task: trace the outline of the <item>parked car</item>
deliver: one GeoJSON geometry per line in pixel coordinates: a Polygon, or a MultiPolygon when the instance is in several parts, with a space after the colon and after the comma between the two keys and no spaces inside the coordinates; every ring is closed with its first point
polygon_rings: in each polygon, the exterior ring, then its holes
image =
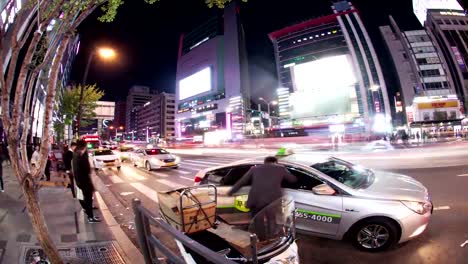
{"type": "MultiPolygon", "coordinates": [[[[357,248],[367,251],[378,251],[386,249],[397,243],[401,243],[412,239],[420,235],[427,227],[432,214],[433,206],[427,188],[413,178],[404,175],[380,171],[374,171],[334,157],[323,159],[318,159],[314,156],[293,154],[279,159],[279,163],[287,168],[297,179],[296,183],[283,183],[285,193],[293,197],[296,204],[296,227],[299,232],[340,240],[348,237],[357,248]]],[[[195,177],[195,184],[214,184],[218,186],[219,193],[226,193],[251,167],[263,164],[263,158],[242,161],[202,170],[195,177]]],[[[218,199],[219,203],[224,200],[227,204],[220,204],[221,207],[231,207],[235,197],[248,194],[250,187],[245,185],[232,197],[224,197],[230,199],[218,199]]]]}

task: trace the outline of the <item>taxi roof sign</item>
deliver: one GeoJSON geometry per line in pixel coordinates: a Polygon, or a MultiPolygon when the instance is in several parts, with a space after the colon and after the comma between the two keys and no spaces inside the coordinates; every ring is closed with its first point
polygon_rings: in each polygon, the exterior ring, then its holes
{"type": "Polygon", "coordinates": [[[293,150],[288,148],[280,148],[277,153],[276,156],[288,156],[294,154],[293,150]]]}

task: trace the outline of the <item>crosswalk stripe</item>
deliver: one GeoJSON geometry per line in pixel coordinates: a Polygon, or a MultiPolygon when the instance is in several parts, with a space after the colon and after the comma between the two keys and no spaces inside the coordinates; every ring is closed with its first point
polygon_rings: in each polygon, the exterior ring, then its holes
{"type": "Polygon", "coordinates": [[[179,169],[176,170],[176,171],[181,174],[187,175],[188,174],[192,174],[192,172],[179,169]]]}
{"type": "Polygon", "coordinates": [[[125,175],[125,176],[133,180],[140,181],[142,181],[146,179],[146,177],[135,174],[129,174],[131,173],[125,175]]]}
{"type": "Polygon", "coordinates": [[[124,183],[124,181],[119,177],[115,175],[110,175],[108,176],[109,178],[112,182],[113,183],[115,184],[120,183],[124,183]]]}
{"type": "Polygon", "coordinates": [[[153,201],[157,203],[158,202],[157,193],[156,191],[140,183],[130,183],[130,185],[141,193],[143,194],[153,201]]]}
{"type": "Polygon", "coordinates": [[[213,165],[199,164],[195,164],[187,163],[183,162],[181,165],[182,167],[186,169],[191,167],[204,168],[210,167],[213,165]]]}
{"type": "Polygon", "coordinates": [[[197,160],[185,160],[182,162],[187,163],[203,164],[214,165],[219,165],[223,163],[221,162],[222,163],[216,162],[212,162],[197,160]]]}
{"type": "Polygon", "coordinates": [[[171,188],[178,188],[183,187],[185,186],[174,182],[171,182],[171,181],[164,179],[161,179],[157,180],[157,182],[165,185],[171,188]]]}
{"type": "Polygon", "coordinates": [[[179,176],[180,178],[194,182],[192,181],[195,179],[192,178],[181,176],[179,176]]]}
{"type": "Polygon", "coordinates": [[[164,173],[158,172],[152,172],[154,171],[150,172],[150,173],[159,177],[169,177],[169,175],[164,173]]]}

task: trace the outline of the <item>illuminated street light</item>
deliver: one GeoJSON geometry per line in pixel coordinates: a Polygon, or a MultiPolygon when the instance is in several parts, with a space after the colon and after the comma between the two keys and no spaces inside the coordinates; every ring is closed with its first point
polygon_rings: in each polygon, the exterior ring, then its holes
{"type": "Polygon", "coordinates": [[[97,53],[101,58],[106,59],[112,59],[116,57],[116,53],[114,49],[105,47],[101,48],[100,47],[97,51],[97,53]]]}
{"type": "Polygon", "coordinates": [[[116,57],[116,53],[114,49],[107,47],[100,47],[102,48],[97,48],[92,51],[89,55],[84,74],[81,87],[80,88],[80,94],[78,111],[77,118],[77,124],[75,128],[76,129],[75,133],[78,138],[79,136],[79,132],[81,125],[81,120],[83,104],[84,89],[86,84],[87,79],[91,63],[94,56],[96,55],[105,60],[110,60],[116,57]]]}

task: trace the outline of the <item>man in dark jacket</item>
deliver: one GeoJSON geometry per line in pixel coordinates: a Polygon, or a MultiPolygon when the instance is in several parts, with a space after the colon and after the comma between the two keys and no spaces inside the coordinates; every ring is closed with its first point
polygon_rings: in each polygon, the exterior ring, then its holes
{"type": "Polygon", "coordinates": [[[84,197],[79,197],[80,203],[88,217],[88,223],[94,223],[101,222],[100,218],[94,217],[93,210],[93,195],[95,188],[91,178],[91,168],[87,151],[87,145],[85,141],[79,140],[76,147],[75,151],[73,155],[73,160],[72,164],[73,168],[73,173],[76,183],[76,184],[81,191],[84,197]]]}
{"type": "Polygon", "coordinates": [[[66,172],[69,178],[69,186],[68,186],[71,190],[74,199],[75,197],[76,199],[75,186],[75,182],[74,177],[72,172],[72,168],[73,154],[76,147],[76,143],[72,142],[69,149],[66,145],[64,148],[63,159],[66,172]]]}
{"type": "MultiPolygon", "coordinates": [[[[277,164],[277,158],[271,156],[265,158],[263,165],[255,166],[250,169],[232,188],[227,195],[231,196],[243,186],[251,183],[251,188],[248,195],[247,206],[251,211],[251,216],[254,217],[263,209],[273,202],[279,199],[284,195],[280,184],[285,180],[291,183],[297,181],[297,178],[293,175],[283,166],[277,164]]],[[[257,234],[261,240],[265,237],[264,230],[263,217],[256,219],[255,223],[257,234]]],[[[269,225],[270,232],[273,232],[271,225],[273,222],[274,212],[265,212],[269,225]]]]}

